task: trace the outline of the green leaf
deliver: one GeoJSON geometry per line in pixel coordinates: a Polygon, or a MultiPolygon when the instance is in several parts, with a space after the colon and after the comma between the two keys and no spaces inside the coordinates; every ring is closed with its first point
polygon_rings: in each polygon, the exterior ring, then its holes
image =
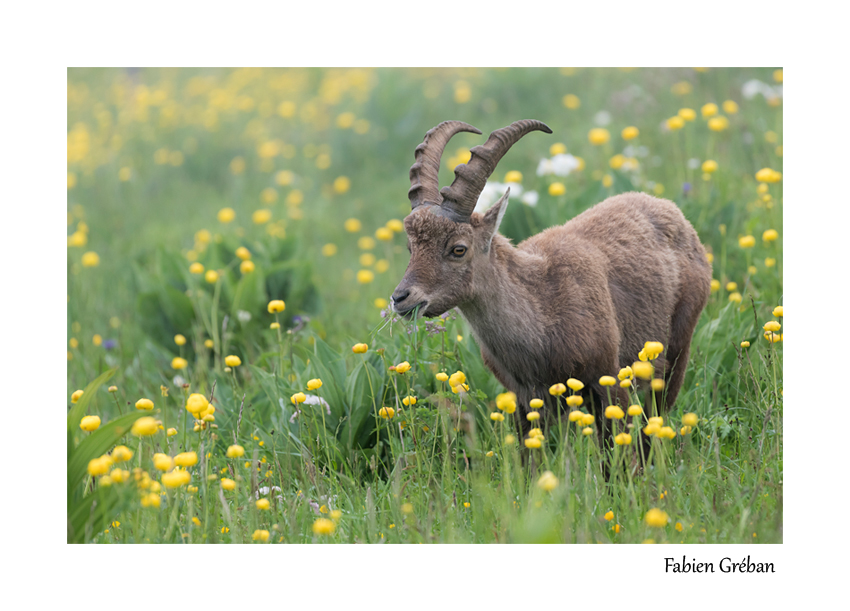
{"type": "Polygon", "coordinates": [[[125,435],[129,432],[134,422],[141,417],[151,413],[142,410],[120,417],[105,424],[85,438],[69,455],[67,471],[69,504],[71,500],[73,491],[83,480],[87,474],[87,469],[89,461],[102,455],[112,447],[125,435]]]}
{"type": "Polygon", "coordinates": [[[97,390],[116,373],[117,367],[109,370],[103,373],[86,387],[83,394],[68,412],[67,421],[69,431],[74,431],[79,425],[82,418],[85,414],[89,404],[94,397],[97,390]]]}

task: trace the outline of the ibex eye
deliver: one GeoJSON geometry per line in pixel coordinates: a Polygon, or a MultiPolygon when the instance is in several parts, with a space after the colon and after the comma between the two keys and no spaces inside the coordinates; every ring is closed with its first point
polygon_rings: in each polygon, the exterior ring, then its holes
{"type": "Polygon", "coordinates": [[[467,249],[465,246],[455,246],[452,250],[452,254],[455,256],[460,257],[462,256],[466,253],[467,249]]]}

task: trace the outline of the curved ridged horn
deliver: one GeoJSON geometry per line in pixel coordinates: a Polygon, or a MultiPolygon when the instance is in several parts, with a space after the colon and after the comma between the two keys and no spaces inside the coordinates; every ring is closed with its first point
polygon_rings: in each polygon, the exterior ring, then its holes
{"type": "Polygon", "coordinates": [[[477,134],[482,134],[479,129],[460,121],[445,121],[434,127],[426,133],[422,143],[415,148],[415,162],[410,169],[410,175],[411,187],[408,193],[412,209],[426,203],[440,206],[442,199],[439,190],[439,172],[441,157],[447,143],[454,135],[460,132],[471,132],[477,134]]]}
{"type": "Polygon", "coordinates": [[[456,178],[450,187],[443,188],[440,192],[443,199],[441,206],[445,216],[456,219],[461,218],[464,222],[468,222],[488,178],[495,169],[498,162],[517,141],[529,132],[537,130],[552,134],[552,130],[546,124],[536,120],[521,120],[491,133],[486,143],[472,148],[470,162],[456,166],[455,172],[456,178]]]}

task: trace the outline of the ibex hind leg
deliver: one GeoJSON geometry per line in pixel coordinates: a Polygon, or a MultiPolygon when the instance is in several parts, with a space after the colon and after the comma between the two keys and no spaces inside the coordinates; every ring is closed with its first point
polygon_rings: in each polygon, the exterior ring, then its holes
{"type": "Polygon", "coordinates": [[[696,291],[679,301],[671,322],[671,331],[669,343],[666,352],[665,389],[660,393],[656,393],[656,400],[660,410],[666,413],[674,406],[684,380],[688,362],[692,337],[707,298],[708,291],[706,286],[705,298],[696,291]]]}

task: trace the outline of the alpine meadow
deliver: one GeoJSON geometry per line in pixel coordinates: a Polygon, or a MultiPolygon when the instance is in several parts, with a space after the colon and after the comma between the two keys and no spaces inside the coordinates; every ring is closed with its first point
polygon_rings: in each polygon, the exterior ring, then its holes
{"type": "MultiPolygon", "coordinates": [[[[782,68],[238,69],[69,69],[67,88],[67,543],[781,543],[783,539],[783,377],[782,68]],[[672,202],[695,230],[711,272],[707,304],[699,316],[680,375],[664,379],[670,338],[648,327],[625,364],[510,392],[491,370],[462,307],[415,317],[416,293],[401,316],[395,311],[414,285],[405,274],[420,238],[406,234],[417,149],[428,131],[445,121],[461,122],[432,169],[430,194],[473,167],[488,134],[521,120],[539,130],[514,140],[465,206],[465,219],[499,205],[498,242],[503,249],[564,223],[611,197],[636,191],[672,202]],[[676,397],[671,409],[664,409],[667,384],[676,397]]],[[[624,254],[624,274],[643,312],[628,312],[637,321],[662,318],[663,304],[652,298],[663,278],[624,254]]],[[[572,299],[567,329],[592,330],[585,315],[598,304],[572,299]]],[[[514,318],[491,319],[491,336],[518,331],[514,318]]],[[[636,236],[628,210],[605,225],[636,236]]],[[[452,285],[451,273],[420,265],[438,286],[452,285]]],[[[649,201],[633,193],[616,201],[649,201]]],[[[534,299],[560,294],[555,285],[534,299]]]]}

